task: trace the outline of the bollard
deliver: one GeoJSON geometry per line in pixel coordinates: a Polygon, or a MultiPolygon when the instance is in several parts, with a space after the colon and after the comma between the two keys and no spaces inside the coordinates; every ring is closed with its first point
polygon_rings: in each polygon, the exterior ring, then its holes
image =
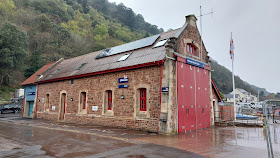
{"type": "Polygon", "coordinates": [[[263,128],[265,128],[264,118],[262,118],[263,128]]]}

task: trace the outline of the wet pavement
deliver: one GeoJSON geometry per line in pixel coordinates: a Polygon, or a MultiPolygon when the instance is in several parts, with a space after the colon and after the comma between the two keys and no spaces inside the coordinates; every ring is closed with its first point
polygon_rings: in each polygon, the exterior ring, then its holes
{"type": "MultiPolygon", "coordinates": [[[[130,158],[177,157],[214,157],[220,158],[224,157],[231,158],[248,158],[252,157],[257,158],[267,158],[267,153],[265,135],[263,128],[257,127],[217,127],[190,132],[185,134],[171,135],[160,135],[153,133],[117,128],[106,127],[86,124],[76,124],[52,121],[42,120],[22,119],[19,114],[5,114],[0,116],[0,157],[101,157],[126,157],[130,158]]],[[[271,126],[271,137],[273,145],[275,158],[280,157],[280,123],[271,126]]]]}
{"type": "Polygon", "coordinates": [[[141,131],[104,127],[100,126],[64,123],[41,120],[24,119],[20,118],[20,114],[7,114],[3,115],[0,115],[0,139],[1,143],[0,157],[71,157],[80,157],[113,158],[117,157],[121,158],[125,157],[132,158],[160,158],[164,157],[169,158],[177,157],[196,158],[203,158],[203,156],[183,150],[171,147],[147,143],[135,140],[140,137],[155,136],[155,134],[141,131]]]}

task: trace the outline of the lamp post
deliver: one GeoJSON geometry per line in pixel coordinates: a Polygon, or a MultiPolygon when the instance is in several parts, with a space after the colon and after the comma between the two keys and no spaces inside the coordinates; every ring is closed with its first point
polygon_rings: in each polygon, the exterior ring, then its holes
{"type": "Polygon", "coordinates": [[[258,97],[257,101],[259,102],[259,89],[258,92],[258,97]]]}

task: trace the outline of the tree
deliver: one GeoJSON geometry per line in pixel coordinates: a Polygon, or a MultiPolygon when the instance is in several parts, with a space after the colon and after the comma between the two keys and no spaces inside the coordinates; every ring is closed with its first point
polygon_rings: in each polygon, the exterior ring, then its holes
{"type": "Polygon", "coordinates": [[[280,98],[280,92],[277,92],[275,96],[275,98],[280,98]]]}
{"type": "Polygon", "coordinates": [[[27,54],[26,50],[28,46],[26,33],[22,31],[15,25],[11,23],[7,22],[6,22],[0,30],[0,65],[1,69],[0,72],[0,89],[3,84],[9,84],[10,80],[10,72],[14,70],[20,70],[24,60],[24,58],[27,54]]]}
{"type": "Polygon", "coordinates": [[[259,95],[259,100],[261,101],[265,100],[265,96],[264,91],[261,91],[259,95]]]}
{"type": "Polygon", "coordinates": [[[10,18],[8,17],[12,16],[16,14],[16,8],[14,3],[13,0],[1,0],[0,7],[0,15],[2,15],[6,18],[10,18]]]}
{"type": "Polygon", "coordinates": [[[30,64],[26,70],[24,74],[24,75],[27,79],[29,77],[37,71],[43,66],[43,62],[41,57],[41,53],[42,52],[38,51],[34,53],[33,53],[28,61],[29,61],[30,64]]]}

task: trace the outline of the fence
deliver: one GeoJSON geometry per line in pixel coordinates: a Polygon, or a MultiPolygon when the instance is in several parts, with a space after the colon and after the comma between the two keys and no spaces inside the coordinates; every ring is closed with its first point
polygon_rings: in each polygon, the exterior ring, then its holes
{"type": "MultiPolygon", "coordinates": [[[[254,108],[242,106],[236,107],[236,120],[234,121],[234,109],[233,105],[222,105],[224,106],[219,105],[218,109],[214,112],[215,122],[233,122],[237,125],[257,125],[262,126],[263,124],[262,117],[263,119],[263,109],[261,108],[254,108]]],[[[280,124],[280,106],[266,106],[267,120],[273,123],[279,122],[280,124]]]]}
{"type": "Polygon", "coordinates": [[[226,125],[230,124],[234,125],[238,125],[251,126],[251,125],[258,126],[262,126],[264,127],[265,135],[267,146],[268,157],[270,158],[274,158],[275,155],[277,158],[280,154],[279,149],[272,147],[276,144],[278,144],[278,138],[279,132],[276,131],[279,130],[279,125],[275,124],[280,122],[280,108],[279,104],[278,106],[271,104],[268,105],[264,103],[263,108],[255,108],[243,106],[236,107],[236,112],[234,116],[234,109],[233,105],[222,105],[224,106],[219,105],[218,110],[214,112],[215,119],[215,123],[219,124],[220,123],[226,123],[226,125]],[[234,119],[235,117],[236,115],[236,119],[234,119]]]}

